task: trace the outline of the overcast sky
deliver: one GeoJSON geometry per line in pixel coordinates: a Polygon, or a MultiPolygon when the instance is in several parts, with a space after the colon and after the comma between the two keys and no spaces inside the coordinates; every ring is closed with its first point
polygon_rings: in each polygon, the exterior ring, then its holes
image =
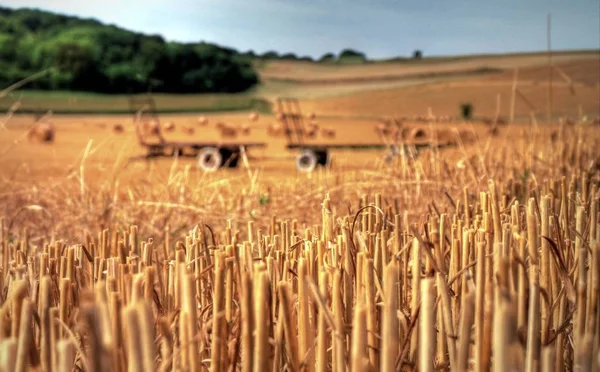
{"type": "Polygon", "coordinates": [[[548,13],[552,13],[552,49],[600,49],[600,0],[354,0],[100,0],[1,0],[2,5],[12,7],[34,7],[52,11],[94,18],[132,30],[163,35],[169,41],[209,41],[244,51],[251,49],[259,53],[272,50],[316,57],[331,51],[336,52],[348,47],[362,51],[372,58],[408,56],[416,49],[422,49],[425,55],[441,55],[514,52],[542,50],[546,48],[546,18],[548,13]]]}

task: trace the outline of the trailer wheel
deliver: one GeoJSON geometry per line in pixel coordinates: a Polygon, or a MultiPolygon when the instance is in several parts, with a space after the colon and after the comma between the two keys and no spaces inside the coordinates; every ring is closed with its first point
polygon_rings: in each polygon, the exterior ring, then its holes
{"type": "Polygon", "coordinates": [[[317,164],[324,167],[329,167],[330,165],[331,159],[328,151],[326,150],[316,151],[317,160],[317,164]]]}
{"type": "Polygon", "coordinates": [[[235,168],[238,166],[238,162],[240,158],[240,152],[238,151],[223,148],[219,150],[223,160],[223,166],[225,166],[229,168],[235,168]]]}
{"type": "Polygon", "coordinates": [[[317,166],[318,160],[317,154],[312,150],[303,150],[296,158],[296,166],[298,171],[305,173],[312,172],[315,168],[317,166]]]}
{"type": "Polygon", "coordinates": [[[198,166],[203,170],[209,172],[215,171],[222,166],[223,162],[223,158],[219,150],[213,147],[206,147],[199,150],[198,156],[198,166]]]}

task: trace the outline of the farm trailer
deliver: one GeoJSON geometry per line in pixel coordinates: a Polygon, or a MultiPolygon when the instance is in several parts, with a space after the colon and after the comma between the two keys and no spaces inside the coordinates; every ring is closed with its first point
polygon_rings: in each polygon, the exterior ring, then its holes
{"type": "MultiPolygon", "coordinates": [[[[238,166],[239,159],[246,149],[267,147],[265,142],[248,142],[240,143],[216,141],[168,141],[163,137],[154,99],[149,96],[130,98],[130,106],[134,119],[136,132],[139,142],[148,151],[142,158],[169,157],[174,156],[193,157],[197,158],[199,168],[205,171],[213,171],[225,167],[234,168],[238,166]],[[149,121],[153,125],[149,132],[143,128],[143,124],[149,121]]],[[[388,143],[383,138],[381,142],[370,144],[342,143],[310,143],[306,141],[307,126],[297,98],[278,98],[276,102],[279,119],[282,125],[287,142],[286,149],[297,152],[296,167],[299,172],[313,172],[318,166],[327,167],[331,164],[330,151],[338,149],[389,149],[387,157],[389,160],[400,153],[398,144],[392,142],[388,143]]],[[[431,144],[412,144],[417,149],[431,144]]]]}
{"type": "Polygon", "coordinates": [[[225,167],[233,168],[237,167],[242,153],[247,149],[266,147],[266,143],[256,142],[245,142],[241,143],[216,141],[167,141],[162,134],[162,130],[153,97],[136,97],[130,99],[130,108],[133,115],[136,133],[139,142],[148,152],[142,157],[146,159],[152,158],[177,156],[197,158],[199,168],[205,171],[213,171],[225,167]],[[150,121],[150,126],[143,127],[150,121]]]}
{"type": "Polygon", "coordinates": [[[343,149],[389,149],[388,159],[398,154],[399,150],[397,144],[393,143],[386,143],[382,138],[382,142],[370,144],[342,143],[324,143],[314,144],[306,141],[307,126],[305,122],[305,118],[297,98],[291,98],[281,97],[276,100],[276,106],[278,114],[278,118],[282,125],[287,142],[286,149],[299,152],[296,158],[296,168],[301,172],[312,172],[317,166],[328,167],[331,163],[330,150],[343,149]]]}

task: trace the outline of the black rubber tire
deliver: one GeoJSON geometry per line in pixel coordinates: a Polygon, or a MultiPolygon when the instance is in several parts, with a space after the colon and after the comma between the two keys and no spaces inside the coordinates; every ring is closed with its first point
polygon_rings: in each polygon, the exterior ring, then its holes
{"type": "Polygon", "coordinates": [[[229,168],[237,168],[239,163],[240,155],[239,151],[235,151],[228,149],[222,149],[218,150],[220,151],[223,161],[223,166],[225,166],[229,168]]]}
{"type": "Polygon", "coordinates": [[[223,157],[221,153],[217,148],[211,147],[205,147],[199,150],[198,157],[198,164],[199,168],[206,172],[211,172],[215,171],[220,168],[223,164],[223,157]]]}
{"type": "Polygon", "coordinates": [[[317,164],[324,167],[329,167],[330,165],[330,158],[329,154],[327,150],[319,150],[321,151],[316,151],[317,160],[317,164]]]}
{"type": "Polygon", "coordinates": [[[309,149],[304,149],[296,158],[296,167],[299,172],[304,173],[310,173],[315,169],[318,164],[319,158],[317,154],[313,150],[309,149]]]}

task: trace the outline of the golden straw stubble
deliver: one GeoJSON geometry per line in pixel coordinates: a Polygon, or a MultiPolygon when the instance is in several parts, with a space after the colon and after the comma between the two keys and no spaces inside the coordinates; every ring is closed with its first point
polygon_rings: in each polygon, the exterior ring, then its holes
{"type": "Polygon", "coordinates": [[[382,329],[381,336],[382,340],[381,361],[381,372],[391,372],[396,370],[396,359],[399,352],[400,340],[400,330],[398,317],[399,303],[397,287],[398,285],[398,265],[395,260],[386,265],[384,276],[384,305],[382,317],[382,329]]]}

